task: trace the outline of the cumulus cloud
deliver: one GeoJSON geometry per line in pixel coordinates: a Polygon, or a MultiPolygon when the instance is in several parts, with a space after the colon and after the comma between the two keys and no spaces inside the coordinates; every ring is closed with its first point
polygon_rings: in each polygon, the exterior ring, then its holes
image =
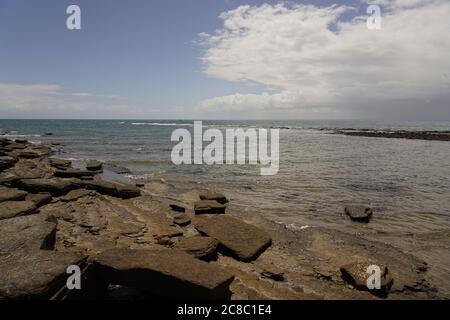
{"type": "Polygon", "coordinates": [[[351,19],[344,19],[343,14],[357,12],[355,8],[339,5],[324,7],[297,4],[293,5],[281,3],[275,5],[241,6],[220,15],[224,26],[212,34],[200,34],[200,41],[205,47],[202,59],[204,73],[211,77],[246,84],[257,84],[263,88],[260,94],[239,93],[207,99],[199,103],[199,108],[207,112],[228,111],[246,114],[291,115],[315,115],[323,113],[325,118],[331,114],[350,116],[376,114],[376,109],[385,114],[390,108],[396,112],[408,110],[449,114],[450,98],[450,38],[448,34],[450,27],[450,1],[396,0],[377,0],[382,7],[382,30],[369,30],[366,25],[367,16],[355,16],[351,19]]]}

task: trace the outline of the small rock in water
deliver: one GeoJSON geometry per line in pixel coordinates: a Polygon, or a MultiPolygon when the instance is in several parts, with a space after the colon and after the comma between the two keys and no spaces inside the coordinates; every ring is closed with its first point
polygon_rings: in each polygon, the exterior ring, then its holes
{"type": "Polygon", "coordinates": [[[70,168],[72,164],[72,161],[63,159],[51,158],[49,160],[50,165],[58,169],[64,170],[70,168]]]}
{"type": "Polygon", "coordinates": [[[176,204],[171,204],[169,205],[172,210],[178,212],[185,212],[186,210],[185,208],[176,204]]]}
{"type": "Polygon", "coordinates": [[[90,171],[97,171],[102,170],[103,164],[101,161],[95,160],[90,160],[86,165],[86,169],[90,171]]]}
{"type": "Polygon", "coordinates": [[[363,222],[369,222],[372,216],[373,212],[371,208],[362,206],[346,206],[344,210],[347,215],[354,221],[363,222]]]}
{"type": "Polygon", "coordinates": [[[222,194],[221,193],[211,192],[207,192],[203,193],[200,193],[199,196],[201,200],[214,200],[222,204],[224,204],[228,202],[227,198],[222,194]]]}
{"type": "Polygon", "coordinates": [[[183,213],[182,213],[175,215],[173,219],[174,223],[178,225],[183,226],[187,225],[191,223],[191,219],[190,218],[187,214],[183,213]]]}
{"type": "Polygon", "coordinates": [[[197,201],[194,205],[194,208],[195,214],[224,214],[225,212],[226,206],[214,200],[199,200],[201,201],[197,201]]]}

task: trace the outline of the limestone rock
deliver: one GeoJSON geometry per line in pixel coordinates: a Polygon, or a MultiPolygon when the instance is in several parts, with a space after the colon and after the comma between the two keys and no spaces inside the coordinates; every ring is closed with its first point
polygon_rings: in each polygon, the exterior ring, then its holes
{"type": "Polygon", "coordinates": [[[52,158],[48,160],[51,166],[61,170],[64,170],[70,168],[72,164],[72,161],[69,160],[52,158]]]}
{"type": "Polygon", "coordinates": [[[199,259],[207,261],[216,260],[217,258],[217,249],[218,243],[216,239],[208,237],[183,237],[173,248],[179,249],[194,256],[199,259]]]}
{"type": "Polygon", "coordinates": [[[57,223],[53,217],[42,214],[32,215],[3,220],[0,220],[0,260],[3,255],[8,255],[22,251],[27,252],[33,252],[41,249],[46,250],[51,250],[54,248],[57,223]]]}
{"type": "Polygon", "coordinates": [[[23,191],[13,188],[8,188],[1,186],[0,187],[0,202],[9,201],[13,201],[24,200],[27,194],[25,191],[23,191]]]}
{"type": "Polygon", "coordinates": [[[225,253],[229,254],[242,261],[251,261],[257,258],[266,248],[270,246],[272,241],[270,236],[264,231],[252,225],[246,223],[236,218],[225,215],[204,215],[195,217],[194,224],[195,228],[202,234],[209,236],[218,240],[220,244],[219,249],[225,253]]]}
{"type": "Polygon", "coordinates": [[[102,170],[103,163],[97,160],[90,160],[86,165],[86,169],[92,171],[97,171],[102,170]]]}
{"type": "Polygon", "coordinates": [[[181,226],[185,226],[191,223],[191,219],[190,218],[187,214],[183,213],[182,213],[175,215],[173,218],[174,223],[181,226]]]}
{"type": "Polygon", "coordinates": [[[234,276],[218,266],[201,261],[185,253],[171,249],[157,250],[134,250],[118,248],[104,251],[94,258],[95,267],[99,275],[108,283],[146,289],[161,297],[188,299],[223,299],[229,297],[229,284],[233,281],[234,276]]]}
{"type": "Polygon", "coordinates": [[[48,192],[54,196],[57,196],[65,194],[73,188],[75,188],[71,182],[57,178],[52,178],[50,179],[22,179],[17,182],[19,188],[33,193],[48,192]]]}
{"type": "Polygon", "coordinates": [[[79,198],[95,194],[95,192],[90,190],[84,189],[77,189],[69,192],[64,196],[59,199],[66,202],[75,201],[79,199],[79,198]]]}
{"type": "Polygon", "coordinates": [[[390,289],[393,283],[393,279],[389,273],[386,265],[381,264],[377,263],[365,262],[358,262],[342,266],[340,269],[342,276],[342,278],[358,290],[371,291],[375,293],[379,292],[383,292],[387,293],[390,289]],[[370,266],[378,266],[381,272],[380,285],[381,289],[375,289],[369,290],[367,283],[368,278],[372,275],[368,272],[370,266]]]}
{"type": "Polygon", "coordinates": [[[28,194],[25,199],[25,200],[34,202],[34,203],[38,208],[47,204],[51,202],[52,198],[51,194],[46,192],[42,192],[44,193],[32,194],[28,194]]]}
{"type": "Polygon", "coordinates": [[[33,213],[37,209],[34,203],[30,201],[5,201],[0,203],[0,220],[4,219],[8,219],[33,213]]]}
{"type": "Polygon", "coordinates": [[[362,206],[346,206],[344,210],[347,215],[354,221],[363,222],[369,222],[372,216],[373,212],[371,208],[362,206]]]}
{"type": "Polygon", "coordinates": [[[214,200],[222,204],[224,204],[228,202],[227,198],[222,194],[221,193],[213,192],[203,192],[205,193],[200,193],[199,196],[201,200],[214,200]]]}
{"type": "Polygon", "coordinates": [[[195,214],[224,214],[225,212],[226,206],[214,200],[200,200],[202,201],[198,201],[194,204],[194,208],[195,214]]]}
{"type": "Polygon", "coordinates": [[[69,265],[77,265],[81,266],[86,262],[86,257],[79,253],[66,253],[51,251],[40,250],[32,254],[13,256],[8,257],[0,260],[0,292],[0,300],[5,299],[23,300],[24,299],[51,299],[53,295],[66,286],[67,279],[70,275],[66,272],[69,265]]]}

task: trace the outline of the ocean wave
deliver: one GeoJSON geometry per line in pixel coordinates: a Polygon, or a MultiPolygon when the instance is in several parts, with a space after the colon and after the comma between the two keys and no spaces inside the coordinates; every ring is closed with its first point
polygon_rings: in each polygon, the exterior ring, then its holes
{"type": "Polygon", "coordinates": [[[7,134],[0,134],[1,137],[14,138],[33,138],[42,137],[42,135],[36,134],[13,134],[9,133],[7,134]]]}
{"type": "Polygon", "coordinates": [[[133,123],[130,124],[134,125],[140,125],[157,126],[190,126],[190,127],[194,125],[190,124],[178,123],[156,123],[139,122],[135,123],[137,122],[133,123]]]}

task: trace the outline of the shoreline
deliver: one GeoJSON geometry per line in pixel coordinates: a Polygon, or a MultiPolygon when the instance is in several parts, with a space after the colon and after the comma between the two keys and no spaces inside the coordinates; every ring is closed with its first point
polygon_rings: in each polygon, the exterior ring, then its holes
{"type": "MultiPolygon", "coordinates": [[[[51,152],[48,147],[31,145],[24,140],[8,141],[2,139],[3,165],[0,180],[4,194],[11,192],[16,194],[16,198],[4,200],[16,204],[33,201],[34,209],[17,210],[17,216],[0,219],[0,229],[6,228],[18,243],[32,241],[26,248],[7,243],[12,240],[3,234],[2,242],[7,246],[1,249],[0,264],[13,270],[20,283],[12,283],[6,274],[0,282],[0,298],[34,297],[36,288],[30,287],[30,281],[21,269],[21,264],[29,258],[38,268],[43,258],[61,265],[53,271],[60,277],[68,260],[86,268],[86,277],[92,280],[94,291],[102,291],[99,297],[113,299],[132,288],[134,293],[125,294],[122,299],[151,298],[157,293],[169,298],[175,293],[178,281],[196,282],[205,275],[202,268],[223,271],[222,277],[210,279],[201,285],[204,291],[195,291],[201,296],[237,299],[429,299],[442,298],[428,274],[429,266],[423,261],[390,245],[366,239],[363,235],[353,235],[320,227],[293,230],[264,218],[262,214],[241,206],[232,199],[224,205],[219,202],[206,203],[207,215],[194,214],[201,200],[199,195],[208,190],[193,190],[181,193],[123,184],[113,180],[114,174],[105,169],[93,170],[71,168],[71,163],[63,160],[48,161],[51,152]],[[343,276],[353,263],[376,263],[387,266],[394,283],[381,295],[362,290],[354,278],[353,285],[343,276]],[[171,271],[171,279],[163,282],[171,290],[158,293],[159,288],[136,288],[129,285],[144,280],[131,271],[133,263],[139,265],[142,257],[150,254],[148,264],[152,272],[171,271]],[[34,219],[39,230],[25,241],[20,226],[11,222],[34,219]],[[181,261],[200,269],[195,272],[179,271],[181,261]],[[220,223],[226,231],[224,236],[209,219],[226,219],[220,223]],[[35,244],[42,242],[42,229],[50,228],[50,233],[45,235],[46,251],[35,244]],[[116,279],[118,270],[132,280],[125,285],[116,279]],[[4,288],[19,288],[15,297],[7,296],[4,288]],[[241,228],[246,231],[248,238],[233,233],[241,228]],[[162,259],[164,265],[152,264],[153,258],[162,259]],[[124,266],[120,254],[130,258],[124,266]],[[116,286],[95,283],[100,279],[116,286]],[[224,214],[215,214],[213,210],[226,210],[224,214]],[[206,263],[203,259],[210,256],[215,258],[206,263]],[[137,251],[143,253],[137,258],[132,255],[137,251]],[[152,289],[150,293],[143,289],[152,289]],[[111,180],[104,180],[105,175],[111,180]]],[[[40,279],[47,291],[36,294],[41,298],[51,296],[49,285],[54,279],[40,279]]],[[[71,298],[71,292],[66,292],[54,298],[71,298]]],[[[212,201],[219,200],[219,195],[211,196],[212,201]]]]}

